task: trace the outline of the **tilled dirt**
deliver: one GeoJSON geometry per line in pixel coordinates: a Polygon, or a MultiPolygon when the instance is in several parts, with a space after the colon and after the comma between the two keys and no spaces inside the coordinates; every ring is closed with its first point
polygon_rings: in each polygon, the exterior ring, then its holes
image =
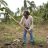
{"type": "MultiPolygon", "coordinates": [[[[28,44],[28,43],[26,45],[23,45],[23,41],[20,41],[19,39],[16,39],[16,41],[13,42],[4,42],[4,43],[2,43],[2,46],[0,46],[0,48],[48,48],[48,45],[47,44],[44,44],[44,45],[43,44],[35,44],[36,45],[28,44]]],[[[1,44],[0,45],[1,45],[1,44]]]]}

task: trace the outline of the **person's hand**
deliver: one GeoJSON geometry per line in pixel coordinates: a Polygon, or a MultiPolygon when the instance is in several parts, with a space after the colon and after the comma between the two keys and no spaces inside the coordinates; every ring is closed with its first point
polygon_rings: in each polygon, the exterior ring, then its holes
{"type": "Polygon", "coordinates": [[[30,32],[32,30],[33,32],[33,29],[29,29],[28,31],[30,32]]]}
{"type": "Polygon", "coordinates": [[[28,29],[25,28],[25,29],[28,33],[28,29]]]}
{"type": "Polygon", "coordinates": [[[30,31],[32,29],[27,30],[30,31]]]}

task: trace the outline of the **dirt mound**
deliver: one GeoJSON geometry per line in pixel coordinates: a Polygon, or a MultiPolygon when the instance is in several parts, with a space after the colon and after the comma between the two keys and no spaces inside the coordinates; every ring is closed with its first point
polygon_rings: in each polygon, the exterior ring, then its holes
{"type": "Polygon", "coordinates": [[[22,39],[18,38],[20,39],[17,39],[12,42],[4,42],[2,46],[0,47],[3,48],[23,48],[22,43],[23,43],[22,39]]]}

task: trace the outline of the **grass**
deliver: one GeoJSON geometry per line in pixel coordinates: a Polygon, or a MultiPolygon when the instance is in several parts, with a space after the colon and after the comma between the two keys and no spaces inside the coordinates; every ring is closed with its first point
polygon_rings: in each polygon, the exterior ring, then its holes
{"type": "MultiPolygon", "coordinates": [[[[23,34],[22,34],[22,28],[17,25],[14,25],[14,24],[0,24],[0,43],[2,41],[2,42],[11,41],[15,40],[16,38],[19,38],[19,37],[22,38],[22,36],[23,34]]],[[[37,45],[38,43],[43,43],[44,44],[46,42],[46,37],[45,36],[47,35],[45,33],[48,33],[46,32],[45,28],[44,28],[45,26],[40,26],[40,27],[38,27],[38,31],[36,27],[34,28],[34,32],[33,33],[34,34],[34,39],[37,45]],[[44,31],[45,31],[45,32],[44,31]],[[41,33],[40,33],[41,32],[41,33]]],[[[47,26],[46,26],[47,27],[47,26]]]]}

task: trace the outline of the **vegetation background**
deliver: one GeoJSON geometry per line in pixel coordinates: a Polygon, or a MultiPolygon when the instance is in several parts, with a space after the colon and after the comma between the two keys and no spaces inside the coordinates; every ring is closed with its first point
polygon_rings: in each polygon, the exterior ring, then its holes
{"type": "MultiPolygon", "coordinates": [[[[30,1],[24,0],[24,4],[23,2],[24,6],[21,7],[21,11],[18,7],[17,10],[14,14],[13,10],[12,12],[8,6],[7,8],[8,4],[3,0],[0,0],[0,11],[4,11],[5,9],[5,13],[1,12],[3,13],[0,13],[0,15],[3,14],[4,14],[4,18],[2,19],[1,17],[0,20],[1,20],[0,25],[0,48],[2,45],[3,44],[7,42],[12,42],[17,39],[21,38],[21,40],[23,36],[23,32],[22,29],[17,22],[16,22],[11,18],[12,16],[15,20],[20,21],[21,18],[24,10],[29,10],[30,14],[33,16],[34,20],[34,28],[33,32],[34,38],[36,44],[42,43],[43,45],[47,42],[46,39],[47,41],[48,31],[48,2],[46,3],[42,3],[44,4],[37,7],[36,6],[35,2],[34,1],[30,1]],[[2,3],[4,6],[5,7],[1,7],[2,3]],[[27,4],[27,3],[30,5],[29,7],[27,4]],[[10,16],[11,16],[11,17],[10,18],[10,16]]],[[[26,36],[29,37],[29,36],[30,35],[26,36]]],[[[28,39],[29,39],[29,38],[28,37],[28,39]]]]}

